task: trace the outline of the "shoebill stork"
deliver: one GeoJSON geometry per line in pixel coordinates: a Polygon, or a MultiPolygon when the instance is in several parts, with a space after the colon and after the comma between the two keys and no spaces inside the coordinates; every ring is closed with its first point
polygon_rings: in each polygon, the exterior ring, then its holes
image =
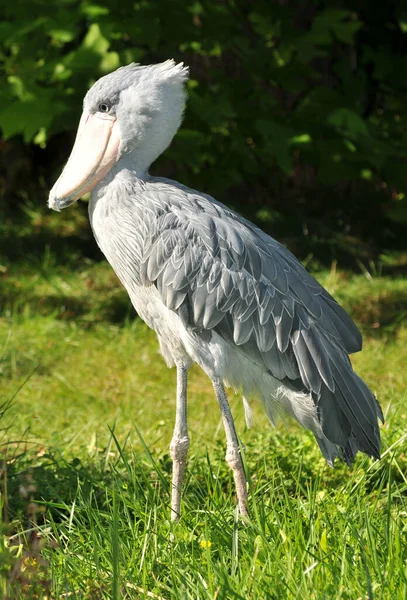
{"type": "Polygon", "coordinates": [[[227,445],[226,460],[233,472],[240,512],[247,515],[247,486],[236,432],[225,389],[231,386],[242,393],[246,416],[250,420],[250,408],[247,398],[260,398],[271,420],[283,410],[312,432],[330,466],[338,456],[350,464],[359,450],[375,458],[379,458],[380,442],[378,418],[383,419],[383,414],[372,392],[353,370],[348,355],[361,349],[361,334],[349,316],[287,249],[246,219],[208,195],[189,188],[175,181],[149,175],[149,167],[169,145],[181,123],[185,104],[185,85],[189,70],[171,59],[159,64],[145,66],[130,64],[98,80],[86,94],[75,144],[65,168],[49,194],[49,206],[59,212],[90,191],[89,215],[96,241],[127,291],[137,313],[157,334],[162,354],[168,366],[177,368],[176,417],[170,452],[173,463],[171,516],[177,521],[180,514],[181,488],[189,444],[187,425],[187,376],[191,363],[197,363],[211,379],[223,420],[227,445]]]}

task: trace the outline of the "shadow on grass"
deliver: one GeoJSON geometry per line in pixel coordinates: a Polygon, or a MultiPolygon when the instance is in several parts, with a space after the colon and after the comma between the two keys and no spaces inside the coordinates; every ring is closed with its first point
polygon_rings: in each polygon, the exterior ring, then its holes
{"type": "MultiPolygon", "coordinates": [[[[31,313],[44,316],[56,313],[57,318],[64,320],[76,319],[88,321],[89,326],[94,322],[105,321],[116,324],[123,324],[135,318],[136,314],[126,292],[119,283],[111,290],[97,290],[90,292],[84,289],[84,294],[80,297],[62,292],[58,293],[54,291],[41,295],[37,294],[35,289],[29,291],[4,277],[0,282],[0,310],[10,309],[13,313],[22,314],[29,305],[31,313]]],[[[405,289],[387,290],[383,293],[367,296],[352,304],[352,317],[358,323],[367,327],[372,335],[379,334],[384,328],[388,332],[396,327],[407,318],[407,285],[405,289]]]]}
{"type": "Polygon", "coordinates": [[[130,495],[135,494],[138,498],[145,497],[153,502],[157,496],[162,496],[161,503],[168,504],[169,478],[167,456],[156,462],[130,451],[123,452],[121,448],[115,451],[110,442],[105,449],[95,450],[95,455],[86,459],[76,457],[67,459],[62,456],[59,450],[53,448],[46,452],[45,447],[34,445],[30,448],[28,443],[10,443],[3,446],[3,469],[2,478],[6,483],[8,501],[5,508],[7,512],[5,522],[27,522],[27,503],[37,503],[38,514],[45,512],[55,522],[64,521],[80,494],[81,502],[103,511],[109,503],[109,492],[122,486],[130,495]],[[21,452],[17,451],[20,445],[25,447],[21,452]]]}
{"type": "Polygon", "coordinates": [[[86,323],[86,327],[91,327],[93,323],[104,321],[121,325],[129,322],[137,317],[125,290],[119,287],[111,294],[98,295],[98,292],[84,297],[79,297],[62,293],[50,293],[39,295],[17,287],[14,283],[3,279],[0,283],[0,309],[4,314],[7,310],[16,315],[25,313],[28,307],[30,313],[42,316],[53,315],[62,320],[70,320],[75,319],[86,323]]]}
{"type": "Polygon", "coordinates": [[[358,302],[352,305],[352,316],[356,322],[360,323],[370,328],[372,334],[380,333],[383,329],[391,333],[403,321],[407,319],[407,287],[403,290],[387,290],[382,294],[365,297],[358,302]]]}
{"type": "Polygon", "coordinates": [[[90,229],[90,225],[86,222],[86,226],[67,228],[69,230],[61,232],[56,229],[43,226],[27,229],[22,226],[22,230],[18,229],[18,224],[11,227],[2,227],[0,239],[0,255],[8,262],[14,264],[24,264],[28,262],[40,264],[47,248],[53,253],[56,265],[77,267],[78,255],[81,260],[88,259],[96,261],[103,260],[103,256],[98,247],[90,229]]]}

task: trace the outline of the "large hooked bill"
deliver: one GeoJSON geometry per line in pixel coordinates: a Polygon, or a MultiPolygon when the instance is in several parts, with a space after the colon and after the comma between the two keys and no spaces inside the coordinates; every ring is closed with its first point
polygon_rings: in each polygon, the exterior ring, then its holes
{"type": "Polygon", "coordinates": [[[58,211],[70,205],[95,187],[97,183],[103,179],[118,159],[120,140],[120,133],[116,117],[102,113],[91,113],[84,111],[81,117],[75,141],[71,154],[59,178],[50,192],[48,204],[50,208],[58,211]]]}

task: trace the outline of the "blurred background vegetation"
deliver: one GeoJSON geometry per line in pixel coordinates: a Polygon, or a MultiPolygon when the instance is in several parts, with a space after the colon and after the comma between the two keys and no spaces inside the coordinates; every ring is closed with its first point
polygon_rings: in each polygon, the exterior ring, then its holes
{"type": "MultiPolygon", "coordinates": [[[[366,261],[405,252],[407,232],[407,102],[407,9],[403,0],[371,4],[363,1],[217,0],[202,2],[195,0],[172,0],[168,2],[117,0],[18,0],[2,3],[0,27],[0,68],[3,82],[0,91],[0,234],[8,253],[23,253],[46,241],[38,237],[32,211],[46,215],[46,197],[71,149],[84,94],[98,77],[128,62],[154,63],[172,57],[190,66],[189,99],[184,123],[169,151],[154,164],[153,171],[209,193],[254,220],[304,258],[310,254],[323,265],[339,258],[344,266],[356,263],[356,256],[366,261]],[[10,236],[10,226],[18,222],[33,231],[32,246],[19,247],[10,236]]],[[[82,228],[75,227],[78,249],[87,246],[89,255],[99,256],[84,218],[82,228]]],[[[73,216],[64,215],[65,225],[73,216]]]]}

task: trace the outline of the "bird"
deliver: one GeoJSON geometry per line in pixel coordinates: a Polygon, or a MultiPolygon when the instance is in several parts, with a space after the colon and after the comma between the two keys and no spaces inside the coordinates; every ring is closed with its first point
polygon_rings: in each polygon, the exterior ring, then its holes
{"type": "Polygon", "coordinates": [[[187,394],[188,372],[194,362],[210,377],[220,409],[226,437],[226,460],[233,473],[239,510],[243,518],[248,515],[247,484],[239,442],[225,389],[231,387],[241,393],[248,426],[251,419],[251,400],[259,399],[272,422],[286,413],[313,433],[323,455],[331,467],[337,457],[351,465],[358,450],[376,459],[380,459],[380,433],[378,419],[384,422],[382,410],[374,394],[352,368],[349,355],[362,349],[362,336],[349,315],[308,272],[289,250],[248,220],[210,196],[170,179],[149,175],[150,165],[167,149],[181,124],[186,104],[187,67],[171,59],[157,64],[143,65],[132,63],[101,77],[86,93],[76,138],[67,163],[49,194],[48,207],[60,212],[90,191],[89,210],[90,222],[97,243],[125,288],[136,311],[149,327],[156,331],[161,352],[168,366],[176,368],[175,424],[169,451],[172,460],[171,519],[178,522],[181,514],[181,490],[190,440],[187,425],[187,394]]]}

